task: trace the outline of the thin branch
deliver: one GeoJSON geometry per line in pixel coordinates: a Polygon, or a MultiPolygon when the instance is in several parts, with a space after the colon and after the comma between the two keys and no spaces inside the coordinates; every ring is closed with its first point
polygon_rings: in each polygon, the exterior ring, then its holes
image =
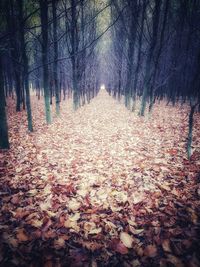
{"type": "MultiPolygon", "coordinates": [[[[66,57],[60,58],[56,60],[57,62],[70,59],[72,56],[80,54],[85,50],[92,46],[93,45],[108,31],[118,20],[121,14],[120,13],[115,21],[108,26],[97,38],[87,45],[81,50],[76,53],[73,55],[68,56],[66,57]]],[[[44,66],[43,65],[43,64],[29,71],[29,74],[38,69],[44,66]]],[[[55,60],[48,62],[47,65],[51,64],[55,62],[55,60]]],[[[125,5],[121,11],[121,13],[123,12],[123,11],[126,7],[125,5]]]]}

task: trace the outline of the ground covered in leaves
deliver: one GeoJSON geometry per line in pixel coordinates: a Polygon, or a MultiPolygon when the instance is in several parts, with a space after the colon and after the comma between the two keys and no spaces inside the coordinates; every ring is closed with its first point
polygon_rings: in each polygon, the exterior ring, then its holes
{"type": "Polygon", "coordinates": [[[44,121],[43,100],[38,101],[34,96],[32,100],[35,132],[27,133],[25,112],[15,114],[13,103],[9,100],[8,111],[11,149],[0,153],[0,208],[0,266],[29,266],[33,267],[88,266],[94,267],[107,266],[133,267],[148,266],[186,266],[193,267],[200,266],[200,159],[198,150],[200,133],[200,117],[195,113],[195,123],[192,161],[187,161],[185,149],[187,136],[188,106],[166,106],[166,103],[156,104],[152,116],[142,117],[125,109],[124,105],[109,97],[105,91],[101,91],[97,97],[74,113],[69,100],[61,104],[61,118],[54,117],[52,125],[46,126],[44,121]]]}

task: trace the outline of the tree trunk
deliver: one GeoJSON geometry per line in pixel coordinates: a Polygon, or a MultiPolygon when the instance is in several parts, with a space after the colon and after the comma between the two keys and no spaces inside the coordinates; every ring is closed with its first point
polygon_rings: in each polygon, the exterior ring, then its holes
{"type": "Polygon", "coordinates": [[[23,65],[23,73],[22,78],[23,76],[23,82],[25,90],[25,98],[27,114],[28,126],[28,130],[31,132],[33,132],[32,115],[31,107],[30,94],[29,85],[28,62],[28,58],[26,52],[25,36],[24,27],[25,26],[23,20],[23,0],[18,0],[19,13],[20,17],[19,16],[21,27],[21,32],[20,30],[21,38],[22,57],[23,65]]]}
{"type": "Polygon", "coordinates": [[[187,154],[189,160],[191,157],[191,151],[192,141],[193,125],[193,118],[196,106],[198,105],[196,104],[192,104],[191,102],[190,107],[191,107],[190,109],[189,120],[189,124],[188,128],[189,126],[188,134],[187,149],[187,154]]]}
{"type": "Polygon", "coordinates": [[[78,88],[77,63],[77,27],[76,8],[76,0],[71,0],[71,51],[72,69],[72,74],[73,98],[73,102],[74,110],[76,110],[78,108],[79,104],[79,95],[78,88]]]}
{"type": "Polygon", "coordinates": [[[125,106],[128,108],[130,108],[130,102],[133,91],[132,85],[133,81],[133,62],[135,46],[136,32],[136,21],[138,16],[137,12],[137,3],[134,1],[130,0],[129,3],[130,8],[131,12],[131,18],[130,31],[128,37],[128,66],[125,89],[125,106]]]}
{"type": "Polygon", "coordinates": [[[56,14],[57,4],[57,0],[52,0],[52,4],[53,20],[53,31],[54,49],[54,62],[53,67],[54,83],[55,89],[56,107],[56,113],[58,117],[60,114],[60,92],[58,82],[58,60],[57,62],[58,56],[58,49],[57,32],[57,21],[56,14]]]}
{"type": "Polygon", "coordinates": [[[3,149],[9,149],[8,129],[7,122],[6,114],[5,103],[4,85],[3,74],[3,68],[2,59],[2,55],[0,55],[0,148],[3,149]]]}
{"type": "Polygon", "coordinates": [[[21,108],[21,66],[19,65],[20,51],[19,43],[17,41],[18,38],[16,28],[18,25],[16,18],[16,15],[14,15],[14,2],[15,1],[11,0],[9,1],[5,1],[6,14],[7,22],[7,29],[10,34],[9,37],[10,52],[12,59],[12,63],[13,67],[15,84],[16,100],[16,111],[19,112],[21,108]]]}
{"type": "MultiPolygon", "coordinates": [[[[135,92],[136,94],[137,92],[137,87],[139,75],[139,71],[141,62],[141,57],[142,53],[141,52],[142,48],[142,44],[144,25],[145,16],[146,6],[146,0],[143,3],[142,11],[141,24],[141,28],[139,36],[138,45],[138,46],[137,63],[135,73],[133,89],[135,92]]],[[[135,104],[134,102],[132,111],[136,110],[135,109],[136,103],[135,104]]]]}
{"type": "Polygon", "coordinates": [[[149,112],[152,112],[153,106],[154,102],[155,104],[154,90],[155,82],[157,74],[159,62],[159,59],[162,51],[163,45],[164,37],[166,26],[168,12],[169,6],[169,0],[165,0],[164,16],[163,19],[162,27],[160,37],[159,45],[157,50],[158,50],[155,57],[154,70],[153,77],[153,81],[150,90],[150,99],[149,112]]]}
{"type": "Polygon", "coordinates": [[[49,79],[48,62],[48,2],[45,0],[40,0],[40,4],[41,20],[41,27],[42,33],[41,31],[42,37],[42,54],[43,74],[43,84],[44,92],[45,108],[46,120],[47,124],[51,124],[51,119],[50,100],[50,93],[48,79],[49,79]]]}
{"type": "Polygon", "coordinates": [[[155,50],[158,37],[158,28],[160,16],[160,11],[161,1],[159,0],[155,0],[155,5],[153,17],[153,30],[152,37],[150,45],[149,52],[147,56],[147,59],[145,69],[144,88],[142,98],[140,111],[139,115],[144,116],[146,105],[147,98],[149,93],[151,76],[152,70],[155,66],[152,63],[152,59],[154,54],[154,50],[155,50]]]}

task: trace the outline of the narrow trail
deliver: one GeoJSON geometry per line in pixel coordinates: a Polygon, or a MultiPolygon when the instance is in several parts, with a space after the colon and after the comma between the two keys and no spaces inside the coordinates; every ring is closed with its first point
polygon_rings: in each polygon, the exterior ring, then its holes
{"type": "Polygon", "coordinates": [[[151,119],[142,118],[130,112],[121,104],[109,96],[107,92],[102,90],[95,99],[92,100],[90,104],[83,107],[74,113],[71,109],[71,105],[66,108],[62,107],[62,114],[60,120],[58,120],[49,128],[47,132],[40,133],[37,139],[37,144],[43,148],[41,154],[37,157],[43,158],[58,169],[66,177],[75,176],[84,180],[87,185],[92,180],[101,179],[102,186],[107,186],[114,181],[114,186],[120,186],[128,180],[132,186],[136,186],[137,192],[147,190],[155,190],[155,182],[161,182],[169,173],[181,170],[185,157],[185,143],[187,132],[182,130],[187,128],[187,120],[183,121],[183,115],[185,110],[177,110],[171,107],[165,107],[164,104],[156,108],[151,119]],[[159,112],[163,108],[166,112],[159,112]]]}
{"type": "MultiPolygon", "coordinates": [[[[100,91],[97,97],[76,112],[72,110],[71,100],[61,103],[61,114],[60,118],[53,117],[53,125],[46,126],[44,120],[43,101],[32,98],[35,132],[28,135],[25,124],[26,120],[26,113],[17,114],[9,106],[8,113],[10,130],[11,150],[0,154],[1,195],[0,232],[0,244],[4,252],[9,254],[10,260],[19,261],[22,267],[28,262],[34,266],[53,266],[45,264],[51,260],[55,266],[108,266],[140,266],[157,266],[157,262],[172,263],[176,266],[184,266],[190,256],[190,262],[196,262],[195,251],[199,250],[197,237],[200,208],[198,197],[199,191],[198,176],[200,168],[200,161],[197,157],[189,163],[186,158],[185,143],[187,132],[186,107],[181,108],[168,106],[164,103],[156,104],[151,118],[140,117],[126,109],[123,104],[118,102],[108,95],[106,91],[100,91]],[[180,240],[175,242],[180,249],[184,248],[184,254],[173,254],[172,248],[174,244],[172,240],[180,240]],[[55,258],[62,265],[56,265],[55,258]],[[125,233],[122,239],[121,233],[125,233]],[[124,244],[128,243],[128,249],[124,244]],[[3,247],[9,247],[8,251],[3,247]]],[[[195,117],[194,147],[198,147],[199,118],[195,117]]]]}

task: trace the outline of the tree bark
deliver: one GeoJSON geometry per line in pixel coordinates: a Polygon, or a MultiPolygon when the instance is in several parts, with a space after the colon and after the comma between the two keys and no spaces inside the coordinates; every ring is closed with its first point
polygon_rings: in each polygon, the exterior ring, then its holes
{"type": "Polygon", "coordinates": [[[192,142],[193,126],[193,118],[196,106],[197,106],[197,104],[191,103],[190,104],[190,109],[189,120],[188,129],[189,127],[188,131],[188,135],[187,148],[187,154],[189,160],[191,158],[192,142]]]}
{"type": "Polygon", "coordinates": [[[152,60],[156,46],[157,39],[158,35],[158,28],[160,16],[160,11],[161,1],[159,0],[155,0],[155,5],[153,17],[153,28],[151,41],[148,55],[147,56],[146,64],[145,69],[144,88],[142,98],[140,111],[139,115],[144,116],[146,105],[147,97],[149,93],[149,88],[152,70],[153,67],[156,67],[154,66],[152,66],[152,60]]]}
{"type": "Polygon", "coordinates": [[[9,33],[10,52],[12,59],[12,63],[13,67],[15,84],[16,100],[16,110],[18,113],[21,109],[21,67],[19,64],[19,60],[20,56],[19,52],[20,52],[19,42],[17,42],[18,38],[18,34],[17,36],[18,31],[16,31],[17,23],[16,16],[14,16],[14,1],[12,0],[7,0],[9,1],[5,1],[6,14],[7,22],[7,29],[10,34],[9,33]]]}
{"type": "Polygon", "coordinates": [[[54,83],[55,89],[56,107],[56,113],[58,117],[60,114],[60,93],[58,81],[58,60],[57,62],[58,56],[58,49],[57,32],[57,20],[56,16],[57,4],[57,0],[52,0],[52,4],[53,22],[53,31],[54,49],[54,60],[53,69],[54,83]]]}
{"type": "Polygon", "coordinates": [[[0,148],[3,149],[9,149],[10,146],[9,145],[8,130],[6,114],[5,101],[4,87],[3,72],[2,56],[0,53],[0,148]]]}
{"type": "Polygon", "coordinates": [[[51,119],[50,100],[50,93],[48,79],[49,79],[48,62],[48,2],[45,0],[40,0],[40,4],[41,20],[41,24],[42,44],[42,54],[43,74],[43,82],[44,94],[45,106],[45,110],[46,120],[47,124],[51,124],[51,119]]]}
{"type": "Polygon", "coordinates": [[[72,70],[72,77],[73,95],[73,100],[74,110],[76,110],[78,108],[79,104],[79,99],[78,84],[77,65],[77,55],[76,55],[78,50],[77,47],[77,30],[76,5],[76,0],[71,0],[71,52],[72,70]]]}
{"type": "Polygon", "coordinates": [[[29,85],[28,62],[28,58],[26,52],[25,36],[24,27],[25,26],[23,20],[23,4],[24,4],[23,0],[19,0],[17,1],[18,3],[19,10],[21,29],[20,33],[21,35],[21,45],[22,53],[23,69],[23,73],[22,78],[23,76],[23,82],[25,90],[25,98],[27,114],[28,126],[28,130],[31,132],[33,132],[32,116],[31,105],[30,94],[29,85]]]}

